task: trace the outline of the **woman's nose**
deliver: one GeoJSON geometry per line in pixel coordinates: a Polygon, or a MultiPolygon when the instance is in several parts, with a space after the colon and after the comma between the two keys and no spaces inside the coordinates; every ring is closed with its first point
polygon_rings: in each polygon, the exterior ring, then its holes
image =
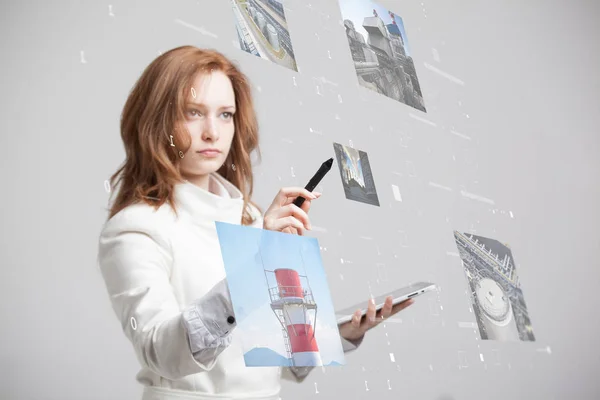
{"type": "Polygon", "coordinates": [[[218,132],[217,125],[212,117],[208,117],[210,118],[207,118],[206,123],[204,127],[203,137],[206,139],[210,139],[217,140],[219,136],[218,132]]]}

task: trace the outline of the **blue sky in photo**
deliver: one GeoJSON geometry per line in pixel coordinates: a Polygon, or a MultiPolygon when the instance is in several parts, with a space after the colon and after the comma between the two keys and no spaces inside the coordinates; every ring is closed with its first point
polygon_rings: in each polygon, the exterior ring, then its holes
{"type": "Polygon", "coordinates": [[[410,56],[411,54],[407,36],[404,27],[402,18],[395,14],[400,10],[388,10],[376,3],[368,0],[339,0],[342,17],[342,19],[349,19],[354,23],[356,30],[362,34],[367,41],[368,33],[362,26],[364,18],[373,16],[373,8],[377,11],[378,15],[386,25],[392,23],[389,11],[392,11],[395,15],[396,23],[401,33],[402,38],[404,39],[406,55],[410,56]]]}

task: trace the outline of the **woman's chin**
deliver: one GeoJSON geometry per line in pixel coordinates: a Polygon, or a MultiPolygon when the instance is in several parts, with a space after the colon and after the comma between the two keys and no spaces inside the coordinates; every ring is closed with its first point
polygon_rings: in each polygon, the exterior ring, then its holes
{"type": "Polygon", "coordinates": [[[204,175],[216,172],[221,168],[222,164],[223,163],[219,163],[215,162],[214,163],[208,162],[204,163],[203,161],[201,168],[200,166],[196,171],[197,174],[204,175]]]}

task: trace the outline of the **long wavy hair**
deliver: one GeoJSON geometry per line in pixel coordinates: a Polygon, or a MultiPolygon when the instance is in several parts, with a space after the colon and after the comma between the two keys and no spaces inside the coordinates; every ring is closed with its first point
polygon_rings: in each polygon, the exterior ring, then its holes
{"type": "Polygon", "coordinates": [[[260,211],[258,206],[250,200],[253,192],[253,178],[250,154],[255,151],[260,161],[258,126],[248,79],[234,64],[218,51],[201,49],[191,46],[182,46],[171,50],[157,57],[143,72],[131,91],[122,111],[120,128],[126,156],[122,165],[110,178],[111,189],[118,187],[116,197],[109,211],[108,220],[129,205],[142,202],[158,208],[165,203],[169,204],[177,214],[174,198],[174,185],[183,181],[179,166],[179,151],[185,153],[191,144],[191,138],[184,124],[184,106],[191,92],[195,77],[200,73],[216,70],[223,72],[230,78],[234,90],[236,111],[233,117],[235,129],[233,140],[226,162],[217,172],[234,185],[241,191],[244,201],[242,225],[250,225],[255,219],[249,211],[249,203],[260,211]]]}

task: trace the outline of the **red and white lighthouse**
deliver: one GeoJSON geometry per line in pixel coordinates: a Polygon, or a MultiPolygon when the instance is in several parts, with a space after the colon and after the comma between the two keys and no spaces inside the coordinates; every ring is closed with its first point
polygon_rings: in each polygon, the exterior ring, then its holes
{"type": "Polygon", "coordinates": [[[282,324],[282,330],[287,352],[293,366],[323,366],[315,336],[316,313],[317,307],[312,295],[310,288],[303,288],[301,281],[301,277],[296,270],[285,268],[273,270],[277,282],[277,286],[269,289],[271,300],[271,307],[282,324]],[[313,322],[311,320],[309,314],[311,310],[315,310],[313,322]]]}

